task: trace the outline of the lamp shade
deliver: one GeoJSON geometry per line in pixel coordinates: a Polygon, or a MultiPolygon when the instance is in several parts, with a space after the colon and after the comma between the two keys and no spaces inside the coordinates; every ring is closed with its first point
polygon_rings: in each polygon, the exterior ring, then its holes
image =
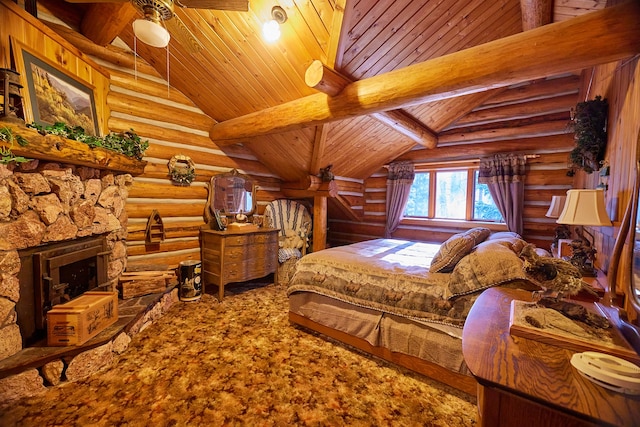
{"type": "Polygon", "coordinates": [[[566,199],[566,196],[552,196],[551,204],[545,216],[551,218],[558,218],[564,207],[566,199]]]}
{"type": "Polygon", "coordinates": [[[604,196],[604,191],[593,189],[581,189],[579,190],[567,190],[567,197],[564,208],[556,222],[560,224],[591,226],[611,226],[612,224],[606,211],[604,196]]]}
{"type": "Polygon", "coordinates": [[[163,48],[168,45],[170,38],[169,32],[161,24],[145,19],[138,19],[133,22],[133,30],[136,37],[146,44],[159,48],[163,48]]]}

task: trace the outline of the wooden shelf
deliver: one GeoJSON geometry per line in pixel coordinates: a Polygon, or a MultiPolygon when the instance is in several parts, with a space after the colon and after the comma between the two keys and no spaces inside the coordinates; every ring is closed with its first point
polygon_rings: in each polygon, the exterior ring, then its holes
{"type": "MultiPolygon", "coordinates": [[[[29,143],[24,147],[15,143],[11,149],[15,155],[30,158],[89,167],[106,170],[128,173],[132,175],[142,175],[147,162],[135,159],[119,153],[98,147],[93,148],[83,143],[53,135],[42,135],[34,129],[28,128],[23,124],[10,121],[0,120],[0,127],[9,127],[15,135],[19,135],[26,139],[29,143]]],[[[0,146],[6,145],[0,142],[0,146]]]]}

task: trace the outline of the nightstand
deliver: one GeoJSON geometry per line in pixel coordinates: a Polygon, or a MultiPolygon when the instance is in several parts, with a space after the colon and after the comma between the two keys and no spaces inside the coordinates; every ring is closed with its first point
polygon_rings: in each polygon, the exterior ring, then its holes
{"type": "Polygon", "coordinates": [[[570,363],[574,351],[537,341],[511,335],[509,331],[510,305],[513,299],[530,301],[531,293],[523,290],[500,288],[492,288],[485,291],[475,302],[465,322],[462,341],[463,354],[468,367],[478,382],[479,426],[503,427],[523,425],[553,427],[610,425],[617,426],[637,426],[640,422],[640,396],[629,396],[600,387],[580,375],[570,363]]]}

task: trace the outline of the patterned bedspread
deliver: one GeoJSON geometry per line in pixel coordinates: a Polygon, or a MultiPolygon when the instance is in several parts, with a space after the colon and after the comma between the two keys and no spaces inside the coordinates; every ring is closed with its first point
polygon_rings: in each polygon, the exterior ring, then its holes
{"type": "Polygon", "coordinates": [[[452,299],[447,299],[451,273],[429,273],[429,264],[441,245],[428,243],[391,239],[378,239],[345,246],[332,248],[306,255],[297,264],[295,273],[288,287],[288,294],[300,291],[314,292],[353,304],[423,321],[462,327],[469,310],[478,294],[467,295],[452,299]]]}

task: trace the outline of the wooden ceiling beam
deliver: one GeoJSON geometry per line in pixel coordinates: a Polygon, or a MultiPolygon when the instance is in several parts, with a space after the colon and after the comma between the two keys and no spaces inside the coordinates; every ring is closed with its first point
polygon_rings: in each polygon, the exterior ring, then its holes
{"type": "Polygon", "coordinates": [[[310,174],[319,174],[322,167],[323,167],[321,163],[323,161],[326,144],[326,140],[329,127],[328,125],[320,125],[316,127],[316,131],[314,135],[313,152],[310,164],[310,174]]]}
{"type": "Polygon", "coordinates": [[[512,139],[506,139],[481,143],[465,145],[463,151],[459,145],[440,146],[432,150],[419,149],[408,152],[397,158],[398,161],[407,161],[420,162],[426,159],[433,163],[451,160],[475,159],[486,156],[507,152],[533,152],[543,150],[550,153],[559,152],[566,158],[567,153],[575,146],[575,141],[572,134],[564,133],[554,135],[531,137],[521,137],[519,135],[512,139]]]}
{"type": "Polygon", "coordinates": [[[103,46],[110,44],[131,21],[138,13],[129,1],[122,3],[95,3],[90,5],[84,15],[80,27],[81,34],[98,45],[103,46]]]}
{"type": "Polygon", "coordinates": [[[94,56],[122,67],[132,69],[137,67],[138,72],[156,76],[160,74],[155,69],[142,59],[138,59],[131,53],[121,48],[112,45],[108,45],[104,47],[97,45],[84,36],[65,26],[47,21],[46,25],[67,41],[80,50],[88,55],[94,56]]]}
{"type": "Polygon", "coordinates": [[[314,197],[318,196],[327,197],[336,197],[338,194],[338,189],[335,180],[333,180],[326,182],[321,180],[321,178],[313,175],[308,175],[298,181],[292,182],[282,182],[280,186],[281,191],[285,196],[295,198],[314,197]]]}
{"type": "MultiPolygon", "coordinates": [[[[417,121],[405,112],[401,110],[391,110],[371,114],[371,117],[402,134],[408,137],[417,143],[428,148],[434,148],[437,144],[437,135],[432,131],[417,121]]],[[[324,64],[320,60],[315,60],[307,69],[305,73],[305,81],[308,86],[333,97],[341,93],[352,81],[324,64]]]]}
{"type": "Polygon", "coordinates": [[[491,42],[352,83],[334,98],[322,93],[315,94],[213,125],[209,137],[219,145],[230,144],[249,137],[282,132],[342,119],[415,105],[487,90],[582,69],[632,56],[640,51],[640,2],[630,1],[623,4],[587,14],[565,21],[547,25],[491,42]]]}

